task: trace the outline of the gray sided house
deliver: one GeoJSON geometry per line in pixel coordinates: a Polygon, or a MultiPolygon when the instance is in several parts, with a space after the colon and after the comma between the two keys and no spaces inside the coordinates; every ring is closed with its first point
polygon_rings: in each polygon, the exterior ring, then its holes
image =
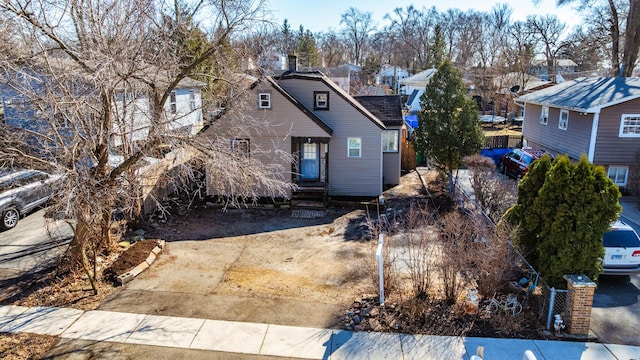
{"type": "Polygon", "coordinates": [[[387,187],[394,186],[400,183],[401,169],[401,147],[399,143],[404,123],[402,112],[403,103],[401,95],[389,95],[387,96],[354,96],[354,98],[379,119],[380,119],[387,128],[383,134],[383,184],[387,187]]]}
{"type": "MultiPolygon", "coordinates": [[[[289,71],[277,77],[262,77],[256,80],[249,90],[249,104],[243,111],[243,116],[258,119],[268,123],[269,132],[254,132],[243,140],[252,157],[252,149],[269,148],[277,144],[280,150],[289,153],[291,157],[272,161],[279,161],[280,168],[285,169],[286,174],[280,174],[284,180],[288,178],[299,188],[288,195],[293,197],[306,189],[322,189],[326,195],[334,197],[375,197],[381,194],[386,180],[398,184],[400,175],[400,167],[389,162],[391,170],[387,173],[383,147],[383,140],[387,127],[381,120],[327,77],[319,72],[289,71]]],[[[215,135],[227,128],[224,115],[206,130],[204,134],[215,135]]],[[[239,135],[238,140],[248,135],[239,135]]],[[[208,189],[209,195],[218,195],[213,193],[208,189]]],[[[395,145],[400,140],[396,138],[395,145]]],[[[399,157],[399,151],[394,155],[399,157]]]]}
{"type": "Polygon", "coordinates": [[[590,162],[604,166],[609,177],[622,189],[637,193],[640,187],[640,78],[579,78],[522,96],[518,100],[524,107],[523,135],[527,146],[547,150],[554,154],[566,154],[574,161],[586,154],[590,162]]]}

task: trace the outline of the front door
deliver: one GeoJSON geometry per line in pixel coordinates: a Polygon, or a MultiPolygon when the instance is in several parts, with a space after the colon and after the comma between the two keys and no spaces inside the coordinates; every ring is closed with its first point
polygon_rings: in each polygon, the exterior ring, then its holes
{"type": "Polygon", "coordinates": [[[303,147],[301,153],[301,180],[319,180],[319,144],[315,143],[303,143],[303,147]]]}

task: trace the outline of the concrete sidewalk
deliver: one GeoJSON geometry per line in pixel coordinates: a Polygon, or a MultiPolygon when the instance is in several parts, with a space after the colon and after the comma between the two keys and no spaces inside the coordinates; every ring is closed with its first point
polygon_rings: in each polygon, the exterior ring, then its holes
{"type": "Polygon", "coordinates": [[[525,350],[532,350],[537,359],[556,360],[582,359],[615,360],[640,358],[640,347],[594,343],[569,342],[538,340],[506,339],[413,335],[367,332],[355,332],[333,329],[324,329],[263,324],[162,316],[96,310],[88,311],[66,308],[2,306],[0,310],[0,332],[19,333],[33,333],[60,336],[61,338],[188,349],[196,349],[223,352],[310,359],[406,359],[455,359],[468,360],[475,352],[478,346],[485,346],[485,359],[521,359],[525,350]]]}

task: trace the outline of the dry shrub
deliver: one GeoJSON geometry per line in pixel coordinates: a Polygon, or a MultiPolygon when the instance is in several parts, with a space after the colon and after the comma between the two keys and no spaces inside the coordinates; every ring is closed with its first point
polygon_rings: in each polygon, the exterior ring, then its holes
{"type": "Polygon", "coordinates": [[[468,268],[472,260],[473,252],[473,244],[475,236],[473,223],[465,216],[457,212],[450,212],[442,217],[440,221],[439,238],[439,247],[438,252],[440,260],[436,265],[437,271],[439,273],[445,300],[452,303],[456,300],[457,294],[463,285],[461,282],[461,270],[468,268]]]}
{"type": "Polygon", "coordinates": [[[406,249],[407,255],[405,261],[407,265],[414,296],[420,299],[426,299],[430,290],[432,281],[433,257],[432,255],[437,247],[436,245],[437,235],[433,232],[432,227],[434,221],[433,217],[426,208],[422,208],[412,204],[407,214],[407,231],[403,236],[406,241],[406,249]]]}
{"type": "Polygon", "coordinates": [[[495,332],[495,336],[498,337],[509,338],[514,337],[522,333],[530,327],[529,318],[521,314],[514,316],[509,312],[499,311],[491,315],[488,321],[492,326],[495,332]]]}
{"type": "Polygon", "coordinates": [[[471,175],[471,183],[474,193],[476,201],[487,215],[493,222],[497,223],[505,212],[516,203],[517,197],[517,183],[513,181],[503,178],[495,172],[495,165],[490,158],[476,154],[476,155],[465,157],[463,160],[469,168],[471,175]]]}
{"type": "Polygon", "coordinates": [[[496,290],[504,284],[506,278],[512,269],[516,267],[516,258],[509,241],[514,230],[508,225],[503,223],[495,227],[479,221],[475,223],[478,236],[473,245],[472,257],[474,266],[468,270],[476,282],[476,286],[480,295],[485,298],[490,298],[496,290]]]}

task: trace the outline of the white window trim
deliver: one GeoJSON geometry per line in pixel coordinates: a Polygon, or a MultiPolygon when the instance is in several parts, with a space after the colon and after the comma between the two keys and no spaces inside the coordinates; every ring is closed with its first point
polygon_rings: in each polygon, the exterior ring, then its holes
{"type": "Polygon", "coordinates": [[[361,158],[362,156],[362,138],[358,137],[349,137],[347,140],[347,157],[350,158],[361,158]],[[351,141],[356,139],[358,143],[358,147],[351,147],[351,141]],[[358,151],[358,155],[356,156],[352,156],[351,154],[351,150],[355,150],[356,148],[358,151]]]}
{"type": "Polygon", "coordinates": [[[548,124],[549,111],[549,107],[547,106],[542,106],[541,110],[540,121],[541,124],[546,125],[548,124]]]}
{"type": "Polygon", "coordinates": [[[562,130],[567,130],[568,126],[569,118],[569,111],[561,108],[559,118],[558,128],[562,130]],[[566,114],[566,119],[563,123],[563,114],[566,114]]]}
{"type": "Polygon", "coordinates": [[[317,91],[319,92],[314,92],[314,109],[317,110],[325,110],[329,109],[329,93],[324,91],[317,91]],[[326,96],[325,100],[320,100],[318,99],[322,96],[326,96]]]}
{"type": "Polygon", "coordinates": [[[383,134],[383,152],[390,153],[397,153],[399,150],[399,133],[400,131],[396,129],[392,129],[390,130],[386,130],[383,134]],[[385,135],[387,135],[392,133],[396,134],[395,135],[394,143],[395,145],[395,149],[389,149],[389,138],[385,135]]]}
{"type": "Polygon", "coordinates": [[[259,108],[262,109],[270,109],[271,107],[271,94],[266,92],[261,92],[258,94],[258,98],[259,108]],[[263,100],[263,96],[265,97],[263,100]],[[265,104],[262,103],[265,102],[265,104]]]}
{"type": "Polygon", "coordinates": [[[629,172],[629,167],[627,166],[609,166],[607,170],[607,175],[617,186],[622,187],[626,187],[627,185],[628,178],[629,172]],[[623,170],[624,170],[624,179],[622,183],[617,182],[613,179],[612,180],[611,172],[612,169],[616,169],[616,175],[618,171],[623,170]]]}
{"type": "Polygon", "coordinates": [[[619,132],[619,137],[635,138],[640,137],[640,132],[636,133],[624,133],[624,126],[625,118],[637,118],[639,122],[638,126],[640,129],[640,114],[622,114],[620,123],[619,132]]]}
{"type": "Polygon", "coordinates": [[[196,100],[195,91],[193,90],[189,90],[189,105],[190,111],[195,111],[196,107],[196,100]]]}
{"type": "Polygon", "coordinates": [[[169,100],[170,106],[170,110],[173,114],[177,113],[177,93],[174,91],[173,90],[170,94],[169,100]]]}

